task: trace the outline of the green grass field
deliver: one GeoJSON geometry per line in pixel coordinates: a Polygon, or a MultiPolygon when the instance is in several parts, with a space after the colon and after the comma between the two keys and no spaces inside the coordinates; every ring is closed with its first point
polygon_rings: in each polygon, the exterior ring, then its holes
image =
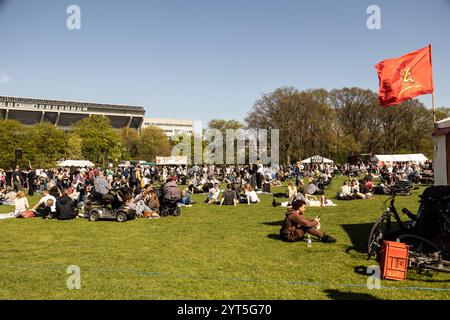
{"type": "MultiPolygon", "coordinates": [[[[321,214],[322,229],[339,240],[336,244],[323,244],[313,240],[312,248],[308,248],[305,242],[285,243],[276,238],[284,217],[285,209],[271,207],[272,195],[260,195],[262,202],[256,205],[232,207],[209,206],[203,203],[207,195],[195,195],[193,199],[199,203],[190,208],[183,208],[181,216],[150,220],[140,219],[123,223],[105,221],[95,223],[82,219],[61,222],[54,220],[30,219],[16,219],[0,220],[0,299],[232,299],[450,299],[450,275],[437,273],[421,274],[409,270],[407,282],[381,281],[382,289],[369,290],[366,285],[368,277],[365,268],[378,263],[366,259],[367,236],[373,223],[382,212],[382,204],[388,197],[380,196],[370,200],[336,201],[337,207],[309,208],[305,214],[311,218],[321,214]],[[66,271],[71,264],[81,268],[81,290],[70,290],[66,286],[70,275],[66,271]]],[[[418,196],[425,188],[421,186],[411,197],[398,197],[396,202],[399,209],[404,206],[415,212],[418,207],[418,196]]],[[[340,177],[326,193],[331,199],[343,182],[340,177]]],[[[10,212],[12,207],[0,206],[0,212],[10,212]]],[[[273,192],[283,192],[286,188],[275,188],[273,192]]],[[[38,200],[34,196],[31,203],[38,200]]]]}

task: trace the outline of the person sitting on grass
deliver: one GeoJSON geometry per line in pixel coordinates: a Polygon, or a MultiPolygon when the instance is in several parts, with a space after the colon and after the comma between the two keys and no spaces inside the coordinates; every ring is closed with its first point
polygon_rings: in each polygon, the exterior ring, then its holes
{"type": "Polygon", "coordinates": [[[296,199],[298,192],[297,188],[291,180],[288,184],[288,204],[291,205],[292,205],[292,202],[296,199]]]}
{"type": "Polygon", "coordinates": [[[229,173],[229,175],[228,173],[224,179],[224,183],[231,184],[235,183],[236,179],[236,177],[234,173],[229,173]]]}
{"type": "Polygon", "coordinates": [[[366,177],[363,181],[359,183],[359,187],[360,193],[364,194],[366,200],[367,199],[372,199],[373,197],[372,188],[373,190],[373,184],[366,177]]]}
{"type": "Polygon", "coordinates": [[[306,193],[312,195],[322,195],[324,194],[324,190],[318,188],[318,186],[317,186],[314,178],[312,177],[309,178],[309,183],[307,187],[306,188],[306,193]]]}
{"type": "Polygon", "coordinates": [[[21,217],[23,213],[29,209],[29,207],[28,200],[23,191],[18,191],[16,197],[14,200],[15,210],[14,212],[0,215],[0,219],[19,218],[21,217]]]}
{"type": "Polygon", "coordinates": [[[49,190],[46,188],[43,192],[43,196],[38,202],[32,209],[32,210],[37,212],[37,216],[40,217],[44,218],[53,217],[56,213],[56,198],[50,194],[49,190]]]}
{"type": "Polygon", "coordinates": [[[225,205],[232,205],[237,206],[237,205],[239,202],[238,196],[236,192],[233,188],[233,186],[230,182],[228,185],[227,183],[227,190],[224,191],[222,195],[222,200],[221,198],[220,206],[225,205]]]}
{"type": "Polygon", "coordinates": [[[191,200],[190,193],[189,189],[184,189],[186,190],[182,190],[182,197],[179,203],[177,204],[181,207],[192,207],[193,201],[191,200]]]}
{"type": "Polygon", "coordinates": [[[69,190],[67,189],[63,189],[62,196],[56,202],[56,218],[59,220],[69,220],[77,218],[77,212],[75,211],[76,205],[75,201],[69,196],[69,190]]]}
{"type": "Polygon", "coordinates": [[[365,186],[370,191],[368,192],[372,192],[372,191],[374,187],[374,185],[372,181],[373,178],[371,176],[367,176],[363,179],[363,183],[365,186]]]}
{"type": "Polygon", "coordinates": [[[188,187],[191,193],[196,194],[201,193],[203,192],[201,184],[201,180],[198,178],[196,174],[195,173],[191,181],[190,182],[189,187],[188,187]]]}
{"type": "Polygon", "coordinates": [[[244,187],[245,197],[240,201],[241,203],[254,204],[261,202],[257,194],[249,183],[248,183],[244,185],[244,187]]]}
{"type": "Polygon", "coordinates": [[[308,219],[303,215],[306,210],[306,203],[301,200],[295,200],[292,205],[292,208],[288,209],[286,216],[281,229],[280,230],[280,236],[284,241],[289,242],[301,241],[306,233],[316,236],[321,242],[328,243],[334,243],[337,241],[335,239],[321,231],[320,218],[321,217],[317,217],[313,220],[308,219]]]}
{"type": "Polygon", "coordinates": [[[209,206],[211,204],[215,204],[219,203],[220,189],[218,184],[217,184],[213,186],[215,187],[210,188],[209,191],[208,197],[206,201],[206,202],[209,206]]]}
{"type": "Polygon", "coordinates": [[[147,203],[146,203],[149,208],[153,211],[159,213],[160,203],[158,196],[158,195],[152,186],[148,190],[149,194],[147,203]]]}
{"type": "Polygon", "coordinates": [[[354,195],[354,199],[364,199],[366,198],[364,194],[360,192],[359,185],[358,181],[355,179],[354,178],[351,182],[351,191],[354,195]]]}
{"type": "Polygon", "coordinates": [[[354,193],[352,191],[348,181],[346,180],[345,180],[342,187],[340,189],[336,196],[337,199],[342,200],[351,200],[355,199],[354,193]]]}
{"type": "Polygon", "coordinates": [[[144,189],[139,195],[134,198],[131,194],[128,194],[124,195],[123,200],[127,206],[128,206],[133,210],[135,210],[136,214],[137,217],[151,219],[158,219],[160,218],[159,214],[150,208],[146,205],[145,200],[148,196],[148,190],[149,188],[144,189]]]}

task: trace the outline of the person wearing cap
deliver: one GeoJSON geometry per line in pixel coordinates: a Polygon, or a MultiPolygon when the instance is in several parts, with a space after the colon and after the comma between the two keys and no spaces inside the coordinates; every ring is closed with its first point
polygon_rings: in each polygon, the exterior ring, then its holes
{"type": "Polygon", "coordinates": [[[306,205],[305,201],[301,200],[295,200],[292,204],[292,208],[287,210],[286,216],[281,229],[280,230],[280,236],[284,241],[289,242],[294,242],[303,240],[305,234],[308,233],[317,237],[321,242],[328,243],[334,243],[337,241],[335,239],[321,231],[320,218],[321,217],[317,217],[313,220],[308,219],[303,215],[306,210],[306,205]]]}

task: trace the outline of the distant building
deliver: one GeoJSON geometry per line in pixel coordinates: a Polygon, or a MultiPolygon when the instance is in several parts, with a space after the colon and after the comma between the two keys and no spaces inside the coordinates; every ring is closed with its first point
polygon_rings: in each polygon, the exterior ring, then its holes
{"type": "Polygon", "coordinates": [[[109,118],[111,125],[115,128],[129,127],[137,130],[141,128],[144,119],[145,111],[144,107],[91,103],[63,101],[0,96],[0,119],[7,120],[16,120],[26,125],[32,125],[47,121],[66,130],[72,125],[81,120],[92,115],[101,115],[109,118]]]}
{"type": "Polygon", "coordinates": [[[142,127],[143,128],[150,126],[154,126],[160,128],[165,132],[168,137],[173,137],[174,135],[185,134],[193,134],[194,130],[193,121],[189,120],[162,119],[150,118],[145,118],[142,127]]]}

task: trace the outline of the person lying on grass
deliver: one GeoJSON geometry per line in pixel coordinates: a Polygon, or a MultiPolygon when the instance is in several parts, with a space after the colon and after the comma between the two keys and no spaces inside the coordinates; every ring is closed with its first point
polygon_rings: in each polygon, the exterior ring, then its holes
{"type": "MultiPolygon", "coordinates": [[[[337,206],[332,200],[328,199],[323,195],[320,196],[320,200],[317,200],[316,196],[308,195],[302,195],[304,194],[300,192],[296,194],[296,199],[301,200],[305,202],[307,207],[320,207],[337,206]]],[[[290,201],[282,202],[277,202],[274,198],[272,203],[273,207],[275,207],[279,206],[283,207],[288,208],[292,207],[292,204],[288,202],[290,201]]]]}
{"type": "Polygon", "coordinates": [[[305,189],[303,188],[298,191],[293,182],[288,182],[288,195],[289,199],[285,202],[277,202],[274,198],[272,204],[275,207],[279,206],[284,207],[291,207],[294,200],[299,199],[297,200],[302,200],[306,203],[307,207],[318,207],[333,206],[337,206],[332,201],[328,199],[322,194],[319,201],[315,196],[305,193],[305,189]]]}
{"type": "Polygon", "coordinates": [[[313,220],[309,220],[303,215],[306,210],[306,203],[301,200],[294,200],[292,207],[287,211],[286,216],[281,229],[280,230],[280,235],[281,239],[287,242],[292,242],[299,241],[303,240],[305,234],[308,233],[317,237],[318,237],[319,241],[326,243],[334,243],[337,241],[335,239],[321,231],[320,218],[321,217],[317,217],[313,220]]]}
{"type": "Polygon", "coordinates": [[[0,192],[0,204],[7,205],[15,205],[15,200],[17,196],[17,193],[10,187],[1,191],[0,192]]]}

